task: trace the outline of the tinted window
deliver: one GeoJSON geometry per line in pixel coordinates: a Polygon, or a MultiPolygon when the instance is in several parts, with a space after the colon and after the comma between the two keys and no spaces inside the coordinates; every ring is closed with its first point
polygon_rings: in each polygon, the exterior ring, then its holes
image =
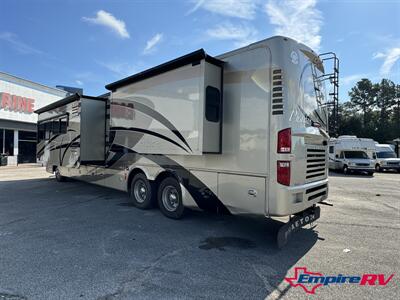
{"type": "Polygon", "coordinates": [[[206,89],[206,105],[205,112],[206,120],[212,122],[219,122],[220,120],[220,108],[221,104],[220,93],[218,89],[210,86],[209,85],[206,89]]]}
{"type": "Polygon", "coordinates": [[[369,158],[367,154],[365,152],[361,151],[345,151],[345,156],[346,158],[355,159],[367,159],[369,158]]]}
{"type": "Polygon", "coordinates": [[[36,132],[23,131],[19,131],[19,140],[28,141],[36,141],[36,132]]]}
{"type": "Polygon", "coordinates": [[[330,146],[329,149],[329,153],[334,153],[334,146],[330,146]]]}
{"type": "Polygon", "coordinates": [[[60,122],[59,120],[56,120],[52,121],[52,133],[55,134],[59,134],[60,132],[60,122]]]}
{"type": "Polygon", "coordinates": [[[67,133],[67,119],[68,118],[64,117],[60,119],[60,133],[62,134],[67,133]]]}
{"type": "Polygon", "coordinates": [[[386,151],[384,152],[377,152],[377,157],[380,158],[396,158],[395,152],[386,151]]]}

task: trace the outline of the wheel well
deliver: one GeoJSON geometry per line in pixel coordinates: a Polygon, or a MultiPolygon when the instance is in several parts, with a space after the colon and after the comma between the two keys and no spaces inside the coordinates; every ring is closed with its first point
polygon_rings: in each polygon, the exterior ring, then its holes
{"type": "Polygon", "coordinates": [[[158,187],[162,181],[163,180],[168,177],[172,177],[176,179],[179,183],[180,182],[179,178],[173,171],[169,170],[164,170],[166,171],[163,171],[159,174],[157,176],[155,180],[154,181],[154,186],[157,190],[158,188],[158,187]]]}
{"type": "Polygon", "coordinates": [[[128,193],[130,192],[132,179],[133,179],[135,175],[141,173],[145,175],[147,177],[144,171],[139,168],[136,168],[132,170],[129,174],[127,182],[127,187],[128,193]]]}

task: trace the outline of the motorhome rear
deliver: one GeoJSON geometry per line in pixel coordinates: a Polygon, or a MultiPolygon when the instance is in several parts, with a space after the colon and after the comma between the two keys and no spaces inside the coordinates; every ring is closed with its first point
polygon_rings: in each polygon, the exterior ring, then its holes
{"type": "Polygon", "coordinates": [[[213,58],[200,50],[105,86],[111,93],[107,99],[90,99],[77,95],[57,104],[39,110],[39,125],[67,115],[67,132],[47,134],[39,141],[38,154],[48,156],[53,151],[58,159],[48,160],[47,170],[56,172],[58,178],[75,177],[97,184],[129,192],[133,204],[141,208],[151,207],[155,201],[166,216],[179,219],[187,206],[211,211],[235,214],[274,216],[319,216],[319,208],[315,205],[328,197],[327,163],[327,111],[322,80],[324,75],[322,62],[314,52],[304,45],[284,37],[274,37],[213,58]],[[84,102],[99,106],[98,111],[84,109],[84,102]],[[95,145],[96,138],[104,141],[105,147],[95,145]],[[71,151],[80,144],[86,150],[71,151]],[[89,151],[91,142],[99,151],[89,151]],[[99,136],[105,127],[104,138],[99,136]],[[104,104],[104,115],[99,109],[104,104]],[[78,122],[82,131],[79,137],[78,122]],[[81,107],[77,114],[74,107],[81,107]],[[87,131],[84,138],[82,129],[87,131]],[[104,158],[98,156],[104,152],[104,158]]]}
{"type": "Polygon", "coordinates": [[[376,154],[376,161],[375,165],[376,171],[392,170],[396,170],[400,173],[400,158],[397,158],[395,153],[391,145],[387,144],[375,144],[376,154]]]}
{"type": "Polygon", "coordinates": [[[340,136],[337,138],[332,138],[329,142],[329,168],[335,170],[343,171],[344,173],[355,172],[365,172],[370,175],[374,174],[375,164],[375,143],[372,139],[364,138],[358,138],[355,136],[340,136]]]}

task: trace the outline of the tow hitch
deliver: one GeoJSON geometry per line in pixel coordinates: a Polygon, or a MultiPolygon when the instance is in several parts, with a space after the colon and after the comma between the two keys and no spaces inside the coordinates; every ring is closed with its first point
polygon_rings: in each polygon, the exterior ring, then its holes
{"type": "Polygon", "coordinates": [[[320,207],[314,206],[316,207],[311,207],[306,210],[295,215],[284,225],[279,229],[277,236],[277,244],[280,249],[284,247],[287,243],[290,236],[295,232],[306,225],[310,224],[319,219],[320,215],[320,207]]]}

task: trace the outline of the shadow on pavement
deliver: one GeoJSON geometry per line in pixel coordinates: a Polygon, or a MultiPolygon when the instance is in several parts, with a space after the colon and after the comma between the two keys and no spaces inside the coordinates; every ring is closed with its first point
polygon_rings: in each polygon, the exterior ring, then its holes
{"type": "MultiPolygon", "coordinates": [[[[140,243],[135,247],[129,247],[128,241],[116,239],[108,247],[113,247],[114,254],[106,259],[110,265],[119,252],[144,262],[149,260],[149,256],[159,257],[161,253],[170,260],[176,256],[174,251],[179,247],[184,249],[177,259],[171,279],[183,281],[187,287],[178,286],[170,289],[166,297],[185,293],[185,289],[190,293],[193,282],[187,278],[193,272],[197,272],[204,284],[213,284],[213,280],[230,290],[232,283],[243,295],[251,294],[256,298],[264,298],[272,293],[282,296],[291,288],[287,284],[279,287],[287,274],[314,245],[318,239],[323,242],[314,228],[301,229],[292,236],[285,248],[279,250],[276,241],[277,231],[283,223],[276,220],[257,217],[245,217],[210,214],[206,212],[191,211],[181,220],[172,220],[163,216],[157,208],[147,211],[142,211],[130,206],[126,193],[77,181],[70,181],[59,183],[50,178],[10,181],[0,182],[0,190],[6,190],[14,194],[12,199],[6,195],[0,195],[0,216],[7,215],[7,210],[12,211],[19,207],[18,217],[33,218],[36,223],[43,222],[44,217],[35,211],[45,214],[48,209],[46,227],[60,219],[65,220],[57,225],[67,229],[68,239],[81,239],[76,252],[96,248],[96,234],[100,236],[108,232],[127,232],[131,237],[129,243],[140,243]],[[222,270],[212,267],[221,263],[226,269],[222,270]],[[87,241],[87,248],[83,236],[90,236],[94,238],[87,241]],[[55,206],[58,210],[49,210],[49,206],[55,206]],[[88,217],[76,215],[80,211],[88,217]],[[186,269],[189,262],[190,270],[186,269]],[[80,223],[86,226],[78,227],[80,223]],[[244,281],[246,287],[241,287],[244,281]]],[[[157,288],[164,294],[163,287],[153,285],[152,290],[143,289],[143,294],[132,294],[128,285],[125,295],[138,296],[151,295],[157,288]]],[[[91,257],[94,270],[103,268],[102,257],[96,258],[97,252],[92,250],[91,257]]],[[[162,259],[158,258],[145,270],[159,275],[155,265],[161,270],[162,259]]],[[[234,291],[221,293],[216,292],[210,296],[221,297],[225,295],[230,298],[235,298],[234,291]]],[[[32,241],[31,249],[43,247],[42,238],[32,241]]],[[[49,269],[56,269],[66,267],[56,265],[49,269]]],[[[37,255],[41,255],[39,251],[32,251],[37,255]]],[[[170,266],[165,262],[164,270],[170,266]]],[[[50,278],[52,274],[41,274],[50,278]]],[[[30,272],[29,265],[26,272],[30,272]]],[[[193,297],[201,295],[195,293],[193,297]]],[[[56,248],[60,246],[51,244],[56,248]]],[[[131,285],[135,281],[134,276],[131,285]]]]}

